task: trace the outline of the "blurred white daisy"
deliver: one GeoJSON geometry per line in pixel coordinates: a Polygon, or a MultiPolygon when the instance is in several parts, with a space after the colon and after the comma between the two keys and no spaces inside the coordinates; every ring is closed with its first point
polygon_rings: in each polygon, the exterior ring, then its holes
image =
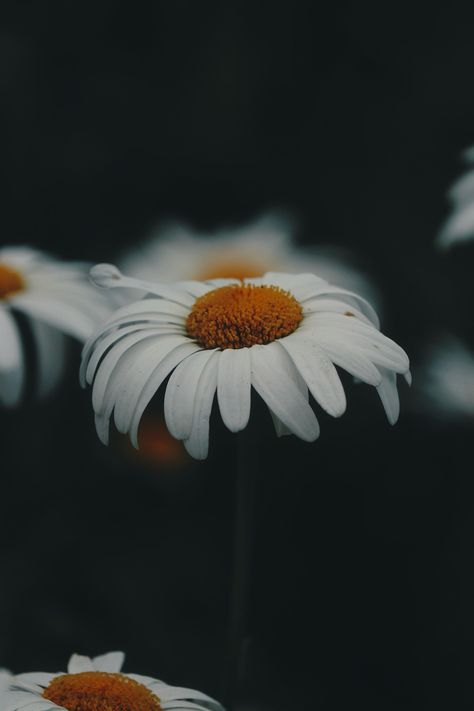
{"type": "Polygon", "coordinates": [[[51,391],[61,375],[65,362],[65,335],[71,336],[84,342],[101,321],[111,313],[110,301],[95,287],[88,282],[88,265],[61,262],[36,250],[25,247],[7,247],[0,249],[0,404],[7,406],[16,406],[21,398],[25,381],[25,346],[14,313],[21,313],[25,316],[30,329],[35,351],[37,367],[37,393],[40,397],[51,391]]]}
{"type": "Polygon", "coordinates": [[[125,654],[121,652],[111,652],[91,659],[87,657],[74,654],[69,661],[67,673],[52,673],[40,672],[19,674],[10,678],[8,689],[3,693],[1,711],[49,711],[55,709],[71,711],[164,711],[171,709],[178,711],[223,711],[221,704],[201,692],[190,689],[172,686],[151,677],[134,674],[125,674],[121,672],[125,654]]]}
{"type": "Polygon", "coordinates": [[[437,237],[437,245],[442,248],[448,248],[457,243],[468,241],[474,237],[474,146],[464,151],[463,158],[469,167],[466,173],[453,184],[449,191],[447,196],[450,204],[450,214],[440,231],[437,237]]]}
{"type": "Polygon", "coordinates": [[[296,230],[296,222],[289,214],[274,211],[263,215],[254,221],[240,227],[222,228],[211,234],[198,232],[179,222],[171,222],[164,225],[148,240],[125,255],[119,262],[120,269],[132,276],[154,282],[173,282],[183,280],[205,280],[217,278],[235,278],[240,279],[260,276],[269,271],[280,271],[291,274],[313,272],[337,286],[351,290],[363,296],[376,306],[380,296],[365,274],[353,265],[353,257],[346,250],[320,246],[308,248],[295,246],[293,236],[296,230]]]}
{"type": "Polygon", "coordinates": [[[420,376],[417,387],[413,395],[417,396],[416,405],[426,413],[443,418],[456,419],[470,418],[474,417],[474,354],[459,340],[451,336],[446,335],[430,348],[420,368],[420,376]]]}
{"type": "Polygon", "coordinates": [[[378,318],[371,306],[355,293],[333,286],[312,274],[293,275],[270,272],[262,277],[240,280],[225,279],[182,282],[170,285],[149,283],[124,276],[112,265],[97,265],[91,272],[92,279],[100,286],[140,288],[149,292],[146,298],[123,307],[113,314],[90,339],[83,350],[80,382],[93,384],[92,399],[98,436],[108,444],[110,419],[113,413],[117,431],[129,434],[134,446],[138,447],[138,429],[143,413],[162,383],[170,376],[165,390],[164,410],[167,427],[174,437],[183,441],[188,452],[197,459],[205,459],[208,451],[209,421],[215,393],[224,424],[233,432],[245,429],[250,416],[252,387],[262,397],[272,414],[278,435],[293,433],[305,441],[314,441],[319,435],[318,421],[308,401],[308,390],[325,411],[336,417],[342,415],[346,407],[345,394],[335,364],[360,380],[376,387],[390,423],[398,419],[399,405],[396,378],[399,372],[409,378],[409,362],[406,353],[378,330],[378,318]]]}

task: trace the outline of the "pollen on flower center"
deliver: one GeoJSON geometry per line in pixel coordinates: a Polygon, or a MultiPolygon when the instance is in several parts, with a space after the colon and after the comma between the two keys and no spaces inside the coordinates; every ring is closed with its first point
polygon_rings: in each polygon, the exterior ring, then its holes
{"type": "Polygon", "coordinates": [[[83,672],[76,674],[67,674],[54,678],[43,693],[43,697],[70,711],[162,711],[159,698],[143,685],[127,676],[117,673],[95,672],[83,672]]]}
{"type": "Polygon", "coordinates": [[[4,298],[13,293],[20,291],[24,288],[24,281],[20,273],[5,264],[0,263],[0,299],[4,298]]]}
{"type": "Polygon", "coordinates": [[[302,307],[292,295],[276,286],[230,285],[213,290],[197,299],[187,319],[186,326],[188,335],[206,348],[236,349],[261,344],[266,344],[290,334],[296,329],[302,319],[302,307]]]}

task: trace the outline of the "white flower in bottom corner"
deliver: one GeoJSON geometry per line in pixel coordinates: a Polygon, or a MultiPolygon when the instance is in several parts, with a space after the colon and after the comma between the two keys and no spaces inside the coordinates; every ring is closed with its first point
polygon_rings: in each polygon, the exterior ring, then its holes
{"type": "Polygon", "coordinates": [[[360,380],[376,387],[390,423],[396,422],[399,412],[397,372],[409,377],[409,360],[404,350],[378,330],[378,319],[372,307],[356,294],[333,286],[312,274],[291,275],[271,272],[260,278],[239,280],[225,279],[202,282],[192,281],[173,284],[150,284],[123,276],[113,265],[96,265],[90,274],[99,286],[143,288],[149,296],[115,311],[84,347],[81,368],[81,383],[93,385],[92,399],[99,439],[108,444],[110,419],[113,414],[117,431],[129,434],[134,445],[138,447],[138,429],[143,413],[162,383],[168,378],[164,402],[166,424],[172,436],[183,441],[188,452],[197,459],[205,459],[208,452],[209,422],[215,394],[224,424],[233,432],[245,429],[250,416],[252,388],[261,396],[272,414],[277,434],[294,434],[306,441],[313,441],[319,436],[319,425],[309,401],[309,392],[324,410],[334,417],[342,416],[346,407],[345,393],[335,366],[339,366],[360,380]]]}
{"type": "Polygon", "coordinates": [[[0,697],[2,711],[47,711],[58,709],[69,711],[165,711],[173,709],[177,711],[224,711],[222,705],[205,694],[191,689],[172,686],[151,677],[134,674],[125,674],[121,672],[125,654],[121,652],[111,652],[92,659],[74,654],[70,659],[67,673],[48,673],[44,672],[28,673],[11,676],[7,690],[0,697]]]}
{"type": "Polygon", "coordinates": [[[62,262],[35,250],[25,247],[6,247],[0,249],[0,404],[10,407],[17,405],[21,399],[26,378],[26,360],[25,345],[14,313],[23,314],[29,327],[36,358],[37,385],[36,389],[39,396],[46,395],[57,383],[62,373],[66,358],[65,347],[67,335],[84,342],[112,310],[108,299],[88,281],[88,266],[84,264],[62,262]]]}

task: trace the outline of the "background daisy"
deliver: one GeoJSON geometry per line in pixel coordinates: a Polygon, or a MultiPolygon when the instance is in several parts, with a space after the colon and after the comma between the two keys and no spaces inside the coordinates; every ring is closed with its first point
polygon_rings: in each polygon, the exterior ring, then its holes
{"type": "Polygon", "coordinates": [[[88,281],[88,268],[86,264],[62,262],[37,250],[26,247],[5,247],[0,250],[0,403],[9,407],[17,405],[21,400],[25,385],[29,360],[32,356],[35,363],[36,393],[40,396],[48,394],[58,382],[66,364],[66,335],[84,342],[98,324],[112,311],[110,300],[88,281]],[[23,332],[15,316],[21,313],[33,346],[32,353],[28,353],[23,332]]]}
{"type": "Polygon", "coordinates": [[[463,158],[468,167],[464,175],[453,184],[448,193],[448,198],[450,209],[450,213],[437,237],[437,243],[439,247],[448,248],[456,244],[471,240],[474,236],[474,147],[471,147],[463,152],[463,158]]]}

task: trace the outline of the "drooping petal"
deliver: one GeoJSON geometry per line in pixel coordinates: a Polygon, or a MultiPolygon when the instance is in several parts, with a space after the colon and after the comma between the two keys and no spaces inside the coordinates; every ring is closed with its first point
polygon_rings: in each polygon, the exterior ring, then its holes
{"type": "Polygon", "coordinates": [[[45,396],[52,392],[58,384],[64,372],[66,361],[66,338],[60,331],[38,320],[30,319],[30,325],[34,340],[36,349],[37,365],[37,394],[41,397],[45,396]]]}
{"type": "Polygon", "coordinates": [[[164,410],[166,425],[171,435],[177,439],[186,439],[190,436],[193,418],[196,391],[203,371],[208,361],[214,354],[214,350],[200,350],[182,361],[175,369],[170,377],[166,389],[164,401],[164,410]]]}
{"type": "MultiPolygon", "coordinates": [[[[293,379],[295,384],[300,391],[307,402],[309,401],[309,392],[306,383],[296,368],[294,368],[289,370],[289,374],[293,379]]],[[[292,435],[293,433],[275,414],[271,409],[270,412],[277,437],[292,435]]],[[[319,435],[319,422],[318,424],[318,437],[319,435]]]]}
{"type": "Polygon", "coordinates": [[[158,364],[147,380],[140,393],[136,402],[129,429],[129,433],[131,441],[134,447],[138,448],[138,430],[140,421],[144,411],[161,384],[171,371],[185,358],[202,349],[197,344],[188,341],[177,346],[158,364]]]}
{"type": "Polygon", "coordinates": [[[287,351],[297,369],[305,381],[311,393],[317,402],[332,416],[338,417],[343,414],[346,408],[346,399],[343,387],[335,367],[322,348],[317,345],[314,340],[308,338],[302,333],[295,333],[276,342],[287,351]]]}
{"type": "Polygon", "coordinates": [[[250,349],[251,361],[251,377],[253,386],[275,415],[290,429],[298,436],[305,441],[313,441],[318,437],[319,428],[315,414],[302,394],[295,384],[293,378],[287,373],[295,368],[288,354],[276,342],[263,346],[256,345],[250,349]]]}
{"type": "Polygon", "coordinates": [[[365,299],[354,292],[336,287],[328,285],[315,289],[310,296],[307,296],[301,303],[305,314],[320,310],[318,305],[318,301],[321,297],[325,297],[329,295],[333,295],[342,301],[361,310],[369,320],[376,328],[380,327],[379,317],[369,302],[365,299]]]}
{"type": "Polygon", "coordinates": [[[230,431],[237,432],[245,428],[249,420],[251,404],[251,377],[250,373],[251,365],[249,348],[240,349],[228,349],[221,352],[218,360],[217,393],[219,407],[223,422],[230,431]]]}
{"type": "Polygon", "coordinates": [[[18,404],[21,397],[24,381],[24,358],[22,346],[18,329],[14,319],[6,309],[0,306],[0,403],[8,407],[12,407],[18,404]]]}
{"type": "Polygon", "coordinates": [[[382,375],[382,383],[376,388],[390,424],[394,425],[398,420],[400,409],[399,397],[397,387],[397,376],[393,371],[386,369],[381,369],[382,375]]]}
{"type": "Polygon", "coordinates": [[[195,394],[193,415],[190,436],[184,440],[184,445],[189,454],[193,457],[199,460],[205,459],[208,454],[209,436],[209,425],[213,402],[217,384],[217,372],[218,374],[217,361],[221,353],[215,350],[211,355],[203,369],[197,385],[195,394]]]}
{"type": "Polygon", "coordinates": [[[97,321],[84,314],[78,309],[58,299],[51,298],[39,293],[21,292],[11,300],[16,309],[33,318],[38,318],[53,327],[57,328],[65,333],[74,337],[81,341],[85,341],[91,334],[97,326],[97,321]]]}

